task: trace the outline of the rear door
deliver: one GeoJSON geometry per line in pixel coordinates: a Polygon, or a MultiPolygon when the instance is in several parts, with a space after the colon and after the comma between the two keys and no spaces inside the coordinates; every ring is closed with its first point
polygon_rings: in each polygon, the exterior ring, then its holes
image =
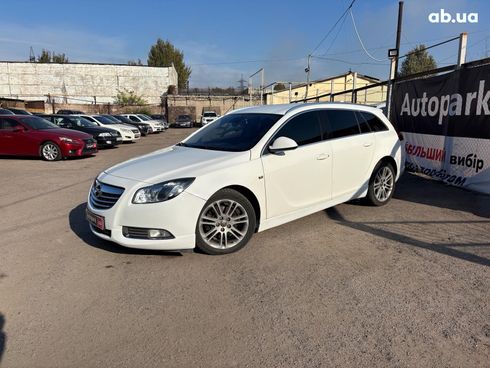
{"type": "Polygon", "coordinates": [[[267,208],[267,218],[279,216],[297,211],[330,199],[331,191],[331,146],[329,141],[322,141],[318,112],[314,111],[300,113],[293,117],[280,128],[274,135],[271,142],[280,136],[294,139],[298,145],[296,149],[274,154],[267,151],[267,147],[262,157],[265,181],[267,208]]]}
{"type": "Polygon", "coordinates": [[[0,118],[0,154],[13,155],[28,155],[32,154],[32,147],[35,143],[35,138],[33,138],[29,131],[25,130],[24,126],[14,119],[6,118],[0,118]]]}
{"type": "Polygon", "coordinates": [[[328,131],[328,139],[331,143],[333,156],[332,171],[332,198],[336,198],[344,195],[350,194],[354,195],[360,193],[363,184],[367,184],[370,175],[369,171],[371,167],[375,146],[375,139],[373,135],[367,127],[358,123],[358,118],[354,110],[346,109],[327,109],[321,111],[321,120],[324,130],[328,131]]]}

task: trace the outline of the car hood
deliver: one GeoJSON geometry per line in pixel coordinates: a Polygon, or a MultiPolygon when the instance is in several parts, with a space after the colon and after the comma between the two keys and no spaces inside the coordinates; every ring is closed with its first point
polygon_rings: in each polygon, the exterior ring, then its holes
{"type": "Polygon", "coordinates": [[[134,126],[127,124],[122,123],[120,124],[112,124],[102,125],[104,128],[115,129],[135,129],[135,126],[134,126]]]}
{"type": "Polygon", "coordinates": [[[93,137],[89,134],[82,132],[69,129],[61,128],[57,128],[53,129],[46,129],[38,130],[36,131],[41,132],[45,135],[51,136],[54,137],[59,137],[61,136],[73,139],[86,139],[91,138],[93,137]]]}
{"type": "Polygon", "coordinates": [[[106,170],[105,173],[111,175],[122,178],[153,184],[168,180],[186,177],[196,177],[215,170],[234,165],[250,160],[250,152],[230,152],[200,149],[176,146],[173,146],[121,163],[106,170]]]}

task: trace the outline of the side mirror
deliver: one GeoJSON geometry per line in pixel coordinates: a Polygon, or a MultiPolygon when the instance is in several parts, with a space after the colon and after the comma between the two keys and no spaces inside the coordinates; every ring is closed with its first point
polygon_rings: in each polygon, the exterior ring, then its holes
{"type": "Polygon", "coordinates": [[[17,133],[24,132],[25,130],[24,128],[20,126],[15,126],[17,127],[14,127],[12,131],[15,133],[17,133]]]}
{"type": "Polygon", "coordinates": [[[298,145],[293,139],[287,137],[281,136],[274,140],[273,144],[269,147],[269,151],[272,153],[282,152],[284,151],[297,149],[298,145]]]}

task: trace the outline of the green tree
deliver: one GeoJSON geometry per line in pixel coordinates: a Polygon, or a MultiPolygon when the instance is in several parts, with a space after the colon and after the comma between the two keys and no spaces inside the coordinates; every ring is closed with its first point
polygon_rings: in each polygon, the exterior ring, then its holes
{"type": "Polygon", "coordinates": [[[167,42],[159,38],[156,43],[150,49],[147,62],[148,66],[157,67],[168,67],[174,65],[178,75],[178,89],[183,90],[186,86],[192,71],[190,67],[185,65],[184,59],[184,55],[182,51],[178,49],[171,43],[167,39],[167,42]]]}
{"type": "Polygon", "coordinates": [[[37,62],[40,63],[67,63],[70,61],[69,60],[64,53],[56,54],[55,52],[51,52],[45,49],[44,48],[39,56],[38,55],[37,62]]]}
{"type": "Polygon", "coordinates": [[[117,95],[114,100],[114,103],[117,104],[125,106],[126,105],[143,105],[147,103],[145,99],[141,96],[137,95],[134,91],[130,91],[126,89],[122,90],[124,91],[119,91],[117,95]]]}
{"type": "Polygon", "coordinates": [[[141,59],[137,58],[139,59],[137,61],[133,60],[129,60],[127,64],[131,66],[141,66],[143,65],[141,59]]]}
{"type": "Polygon", "coordinates": [[[50,63],[52,59],[51,52],[45,49],[44,48],[39,56],[38,55],[37,62],[40,63],[50,63]]]}
{"type": "Polygon", "coordinates": [[[69,61],[69,60],[64,53],[57,54],[53,52],[52,61],[54,63],[68,63],[69,61]]]}
{"type": "Polygon", "coordinates": [[[410,51],[409,51],[408,55],[404,60],[401,66],[401,70],[399,74],[400,77],[407,76],[413,74],[430,70],[438,68],[434,58],[425,49],[426,45],[420,44],[410,51]]]}

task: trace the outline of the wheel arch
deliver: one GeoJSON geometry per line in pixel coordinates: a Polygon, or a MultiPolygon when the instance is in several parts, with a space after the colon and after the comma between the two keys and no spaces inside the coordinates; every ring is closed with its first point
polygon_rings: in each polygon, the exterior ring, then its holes
{"type": "Polygon", "coordinates": [[[387,163],[391,165],[395,171],[395,178],[398,174],[398,168],[395,159],[391,156],[385,156],[378,160],[378,161],[374,167],[374,168],[378,167],[381,163],[387,163]]]}
{"type": "Polygon", "coordinates": [[[256,226],[255,231],[256,233],[258,229],[260,224],[261,214],[261,210],[259,202],[257,198],[253,192],[251,190],[244,186],[240,185],[231,185],[220,189],[231,189],[237,191],[248,199],[252,205],[254,209],[256,217],[256,226]]]}

